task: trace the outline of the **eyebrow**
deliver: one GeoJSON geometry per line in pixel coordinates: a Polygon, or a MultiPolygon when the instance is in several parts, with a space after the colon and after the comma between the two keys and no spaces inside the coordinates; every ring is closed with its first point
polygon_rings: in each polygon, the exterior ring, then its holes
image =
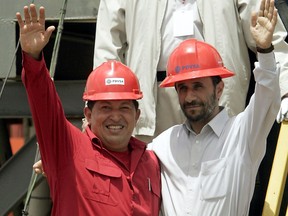
{"type": "MultiPolygon", "coordinates": [[[[120,103],[120,105],[127,105],[125,104],[130,105],[131,104],[132,105],[134,104],[129,102],[131,101],[129,100],[119,100],[123,102],[120,103]]],[[[113,100],[109,101],[111,100],[106,101],[104,100],[99,102],[102,102],[99,104],[104,104],[111,105],[113,100]]]]}
{"type": "MultiPolygon", "coordinates": [[[[203,85],[203,82],[199,81],[194,81],[196,82],[191,83],[191,85],[199,85],[199,84],[203,85]]],[[[188,85],[183,82],[179,83],[178,83],[177,87],[185,86],[188,85]]]]}

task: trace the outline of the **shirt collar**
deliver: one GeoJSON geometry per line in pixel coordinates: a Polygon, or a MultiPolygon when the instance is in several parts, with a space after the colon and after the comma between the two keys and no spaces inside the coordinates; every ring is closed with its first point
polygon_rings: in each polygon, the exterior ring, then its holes
{"type": "MultiPolygon", "coordinates": [[[[222,109],[209,123],[208,123],[204,126],[201,132],[202,133],[204,129],[205,132],[205,128],[211,128],[218,137],[220,136],[229,118],[227,111],[223,108],[222,109]]],[[[185,128],[188,134],[189,133],[195,134],[195,133],[192,129],[187,119],[186,120],[184,123],[185,128]]]]}
{"type": "Polygon", "coordinates": [[[223,108],[222,111],[219,112],[208,124],[214,132],[218,137],[220,136],[229,118],[227,111],[223,108]]]}

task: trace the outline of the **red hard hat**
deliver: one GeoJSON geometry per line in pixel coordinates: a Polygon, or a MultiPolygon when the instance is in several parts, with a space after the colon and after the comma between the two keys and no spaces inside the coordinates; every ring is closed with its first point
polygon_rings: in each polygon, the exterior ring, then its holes
{"type": "Polygon", "coordinates": [[[135,74],[126,66],[120,62],[113,60],[105,62],[92,71],[87,80],[85,90],[83,94],[83,101],[108,100],[136,100],[142,98],[142,91],[141,93],[139,82],[135,74]]]}
{"type": "Polygon", "coordinates": [[[222,59],[216,49],[210,45],[204,42],[193,39],[189,39],[180,43],[174,50],[170,56],[168,61],[166,74],[167,76],[160,85],[160,87],[167,87],[174,86],[175,83],[180,81],[198,78],[214,76],[219,76],[223,78],[229,77],[234,75],[234,73],[226,69],[223,65],[222,59]]]}

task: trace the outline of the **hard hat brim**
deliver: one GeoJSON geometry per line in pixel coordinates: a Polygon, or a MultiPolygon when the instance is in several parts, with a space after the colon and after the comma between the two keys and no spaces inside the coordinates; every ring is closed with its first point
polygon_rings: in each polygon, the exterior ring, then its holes
{"type": "Polygon", "coordinates": [[[221,67],[217,68],[203,70],[199,70],[187,71],[187,72],[175,75],[172,75],[167,77],[161,82],[159,86],[162,87],[173,87],[177,81],[178,82],[193,79],[200,78],[216,76],[220,76],[222,78],[227,78],[235,75],[235,74],[224,67],[221,67]]]}
{"type": "Polygon", "coordinates": [[[86,101],[91,101],[108,100],[138,100],[142,98],[143,97],[142,92],[138,93],[139,94],[131,93],[123,93],[107,92],[105,93],[100,93],[88,95],[86,94],[83,95],[83,100],[86,101]]]}

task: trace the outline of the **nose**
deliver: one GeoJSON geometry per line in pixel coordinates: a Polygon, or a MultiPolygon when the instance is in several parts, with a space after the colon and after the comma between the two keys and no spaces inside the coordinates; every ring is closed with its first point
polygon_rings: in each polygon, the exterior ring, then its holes
{"type": "Polygon", "coordinates": [[[122,116],[120,112],[116,110],[113,110],[110,114],[109,118],[115,122],[117,122],[121,120],[122,116]]]}
{"type": "Polygon", "coordinates": [[[196,97],[196,96],[194,91],[190,89],[190,90],[187,91],[185,97],[185,102],[190,103],[197,98],[196,97]]]}

